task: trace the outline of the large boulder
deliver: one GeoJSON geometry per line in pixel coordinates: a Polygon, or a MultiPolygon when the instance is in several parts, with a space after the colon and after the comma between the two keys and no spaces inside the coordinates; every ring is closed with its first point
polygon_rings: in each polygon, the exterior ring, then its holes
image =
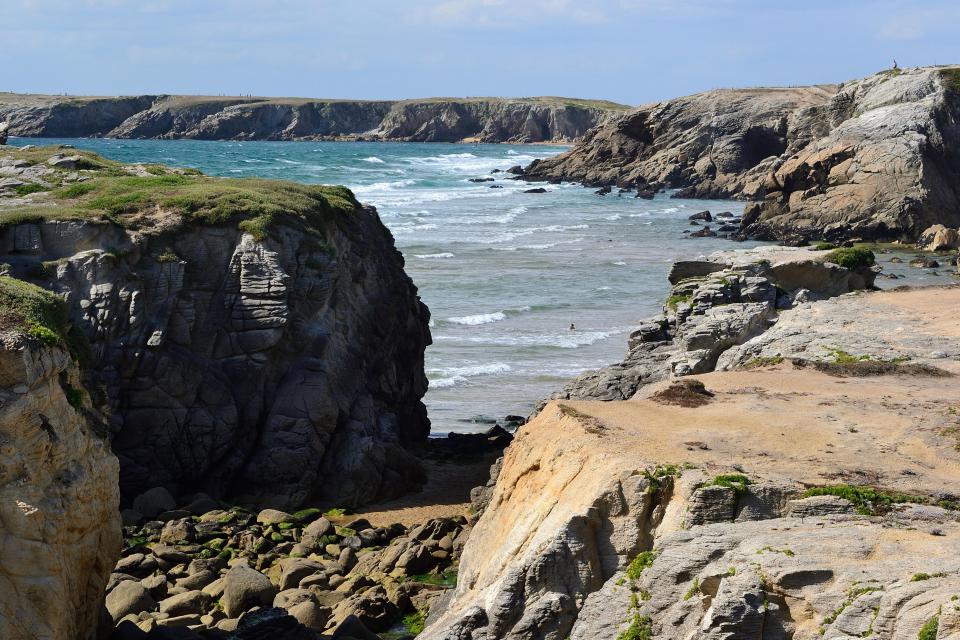
{"type": "Polygon", "coordinates": [[[81,381],[78,366],[72,359],[61,336],[44,325],[25,325],[23,315],[38,304],[48,306],[48,313],[56,314],[56,299],[27,284],[0,275],[0,638],[91,639],[95,633],[106,582],[118,557],[121,545],[117,458],[111,453],[102,416],[94,409],[81,381]]]}
{"type": "Polygon", "coordinates": [[[270,606],[278,590],[265,575],[243,564],[238,564],[230,569],[224,576],[224,589],[221,603],[227,616],[233,618],[256,606],[270,606]]]}
{"type": "Polygon", "coordinates": [[[948,228],[941,224],[937,224],[929,227],[922,232],[917,242],[917,248],[922,250],[931,252],[957,249],[960,245],[960,230],[948,228]]]}

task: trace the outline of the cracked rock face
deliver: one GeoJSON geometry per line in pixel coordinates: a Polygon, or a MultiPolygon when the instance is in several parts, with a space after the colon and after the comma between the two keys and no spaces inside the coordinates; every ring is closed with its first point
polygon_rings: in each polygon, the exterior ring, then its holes
{"type": "Polygon", "coordinates": [[[676,187],[681,197],[734,198],[756,201],[745,208],[740,236],[773,240],[844,240],[849,238],[914,240],[930,225],[960,226],[960,193],[956,186],[960,172],[960,126],[960,92],[956,66],[890,70],[839,85],[792,88],[717,90],[640,107],[592,130],[574,149],[560,156],[533,162],[522,175],[529,180],[571,180],[594,186],[613,185],[645,191],[676,187]]]}
{"type": "Polygon", "coordinates": [[[87,401],[72,405],[65,391],[71,387],[81,389],[79,369],[64,349],[42,345],[19,334],[0,333],[0,638],[49,638],[53,640],[86,640],[94,636],[104,588],[121,547],[117,458],[110,451],[105,427],[87,401]]]}
{"type": "Polygon", "coordinates": [[[229,226],[197,226],[154,235],[128,232],[111,224],[56,222],[12,226],[0,233],[0,243],[14,272],[62,295],[69,303],[71,319],[88,337],[96,383],[110,411],[113,447],[121,462],[120,488],[127,500],[158,484],[178,495],[200,491],[286,509],[315,498],[351,506],[397,495],[419,484],[423,472],[405,447],[426,437],[430,427],[421,398],[426,389],[422,353],[429,342],[428,311],[419,301],[390,235],[372,209],[359,209],[320,232],[281,223],[262,242],[229,226]]]}

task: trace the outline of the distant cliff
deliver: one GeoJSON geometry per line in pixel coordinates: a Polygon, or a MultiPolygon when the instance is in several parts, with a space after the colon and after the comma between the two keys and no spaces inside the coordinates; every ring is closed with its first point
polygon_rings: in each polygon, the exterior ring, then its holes
{"type": "Polygon", "coordinates": [[[396,101],[368,101],[183,96],[85,97],[35,95],[0,93],[0,121],[10,121],[10,135],[36,137],[178,138],[243,140],[360,139],[435,142],[477,141],[482,142],[573,142],[626,106],[608,102],[546,97],[514,99],[492,98],[442,98],[396,101]]]}
{"type": "Polygon", "coordinates": [[[682,197],[737,198],[756,201],[744,212],[742,236],[760,239],[793,240],[896,239],[912,241],[925,229],[936,222],[955,228],[960,222],[960,124],[960,67],[928,67],[912,69],[892,69],[847,84],[792,88],[727,89],[707,92],[641,107],[610,120],[591,132],[570,152],[530,164],[523,177],[531,180],[576,181],[592,186],[611,185],[635,189],[645,195],[662,188],[676,188],[682,197]]]}

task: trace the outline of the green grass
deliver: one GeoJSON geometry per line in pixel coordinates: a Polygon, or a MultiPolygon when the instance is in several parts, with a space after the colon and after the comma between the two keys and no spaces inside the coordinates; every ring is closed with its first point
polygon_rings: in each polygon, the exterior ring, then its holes
{"type": "Polygon", "coordinates": [[[668,308],[675,311],[679,303],[685,303],[689,302],[692,298],[692,294],[683,294],[681,295],[672,295],[667,298],[665,303],[668,308]]]}
{"type": "Polygon", "coordinates": [[[648,482],[648,491],[654,491],[660,487],[662,479],[670,477],[681,477],[683,470],[679,465],[670,464],[655,467],[654,470],[646,469],[641,473],[648,482]]]}
{"type": "Polygon", "coordinates": [[[415,636],[423,632],[426,621],[426,614],[422,611],[417,611],[407,615],[401,620],[409,633],[415,636]]]}
{"type": "Polygon", "coordinates": [[[627,577],[632,580],[638,580],[644,570],[652,566],[655,560],[656,556],[655,552],[651,551],[645,551],[638,554],[630,563],[627,568],[627,577]]]}
{"type": "Polygon", "coordinates": [[[831,250],[838,248],[835,244],[826,241],[822,241],[813,246],[816,251],[831,250]]]}
{"type": "Polygon", "coordinates": [[[744,366],[745,369],[750,369],[776,365],[781,364],[785,359],[781,356],[774,356],[770,357],[756,357],[747,362],[744,366]]]}
{"type": "MultiPolygon", "coordinates": [[[[109,220],[127,228],[144,229],[178,215],[182,224],[211,225],[232,224],[262,241],[269,235],[273,226],[282,221],[296,221],[315,231],[324,231],[330,223],[354,213],[360,204],[346,187],[301,184],[252,178],[246,179],[211,178],[194,171],[169,169],[160,165],[147,165],[148,176],[132,175],[123,165],[86,152],[76,152],[81,158],[81,164],[88,169],[87,180],[80,183],[64,183],[68,172],[57,170],[46,178],[57,188],[35,199],[29,206],[0,212],[0,226],[51,219],[74,219],[109,220]]],[[[58,148],[47,147],[26,151],[14,150],[14,156],[32,163],[44,163],[58,148]]]]}
{"type": "Polygon", "coordinates": [[[750,483],[750,479],[741,474],[723,474],[717,476],[710,482],[709,486],[718,486],[732,489],[739,494],[745,492],[747,487],[750,483]]]}
{"type": "Polygon", "coordinates": [[[838,348],[828,348],[832,355],[836,364],[848,364],[862,361],[866,361],[872,358],[868,355],[855,355],[838,348]]]}
{"type": "Polygon", "coordinates": [[[76,410],[82,410],[86,394],[82,389],[75,388],[67,382],[61,381],[61,387],[63,390],[69,404],[76,410]]]}
{"type": "Polygon", "coordinates": [[[943,577],[947,575],[945,572],[941,572],[930,574],[924,572],[920,572],[915,574],[911,578],[911,582],[915,582],[924,581],[928,580],[932,578],[943,577]]]}
{"type": "Polygon", "coordinates": [[[899,493],[891,493],[865,486],[835,485],[836,486],[813,487],[804,492],[803,497],[821,496],[826,495],[841,497],[853,503],[858,513],[862,515],[874,515],[888,511],[893,504],[914,503],[925,504],[926,500],[922,497],[899,493]]]}
{"type": "Polygon", "coordinates": [[[684,601],[688,601],[693,597],[701,592],[699,577],[695,577],[693,582],[691,586],[685,594],[683,598],[684,601]]]}
{"type": "Polygon", "coordinates": [[[938,634],[939,622],[939,616],[934,616],[925,623],[918,633],[918,640],[936,640],[938,634]]]}
{"type": "Polygon", "coordinates": [[[324,513],[325,516],[330,517],[341,517],[347,514],[346,509],[340,508],[331,508],[324,513]]]}
{"type": "Polygon", "coordinates": [[[946,90],[956,93],[960,93],[960,67],[950,67],[952,68],[941,69],[939,72],[941,82],[946,90]]]}
{"type": "Polygon", "coordinates": [[[617,640],[650,640],[653,638],[652,625],[652,621],[650,617],[634,611],[629,627],[618,636],[617,640]]]}
{"type": "Polygon", "coordinates": [[[875,263],[875,254],[869,249],[861,247],[853,247],[851,248],[839,248],[826,255],[824,260],[849,269],[854,269],[873,266],[875,263]]]}
{"type": "Polygon", "coordinates": [[[51,346],[68,343],[68,329],[66,304],[61,298],[37,286],[6,276],[0,276],[0,330],[15,330],[26,334],[46,345],[51,346]]]}
{"type": "Polygon", "coordinates": [[[42,192],[47,191],[47,187],[39,184],[24,184],[16,187],[14,192],[19,196],[25,196],[30,194],[42,192]]]}

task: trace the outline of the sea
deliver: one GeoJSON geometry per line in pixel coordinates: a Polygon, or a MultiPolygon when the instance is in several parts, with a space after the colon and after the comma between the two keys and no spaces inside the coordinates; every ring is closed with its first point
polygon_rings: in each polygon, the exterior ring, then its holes
{"type": "MultiPolygon", "coordinates": [[[[674,259],[702,257],[717,250],[755,246],[716,238],[686,238],[691,214],[702,211],[741,213],[743,202],[677,199],[663,192],[650,201],[614,192],[603,197],[577,184],[543,185],[514,180],[508,169],[563,152],[567,147],[534,145],[367,142],[258,142],[171,140],[58,139],[15,138],[11,144],[70,144],[123,162],[147,162],[197,168],[210,175],[283,179],[307,183],[348,185],[362,202],[375,205],[405,258],[406,268],[431,312],[432,345],[427,349],[425,366],[430,385],[425,399],[434,435],[482,430],[507,415],[527,416],[538,402],[580,373],[622,359],[629,333],[642,319],[657,313],[670,288],[665,276],[674,259]],[[547,193],[524,193],[540,185],[547,193]]],[[[900,264],[888,266],[905,273],[912,269],[900,264]]],[[[932,283],[944,280],[935,273],[928,278],[932,283]]],[[[915,269],[910,283],[924,276],[915,269]]]]}

